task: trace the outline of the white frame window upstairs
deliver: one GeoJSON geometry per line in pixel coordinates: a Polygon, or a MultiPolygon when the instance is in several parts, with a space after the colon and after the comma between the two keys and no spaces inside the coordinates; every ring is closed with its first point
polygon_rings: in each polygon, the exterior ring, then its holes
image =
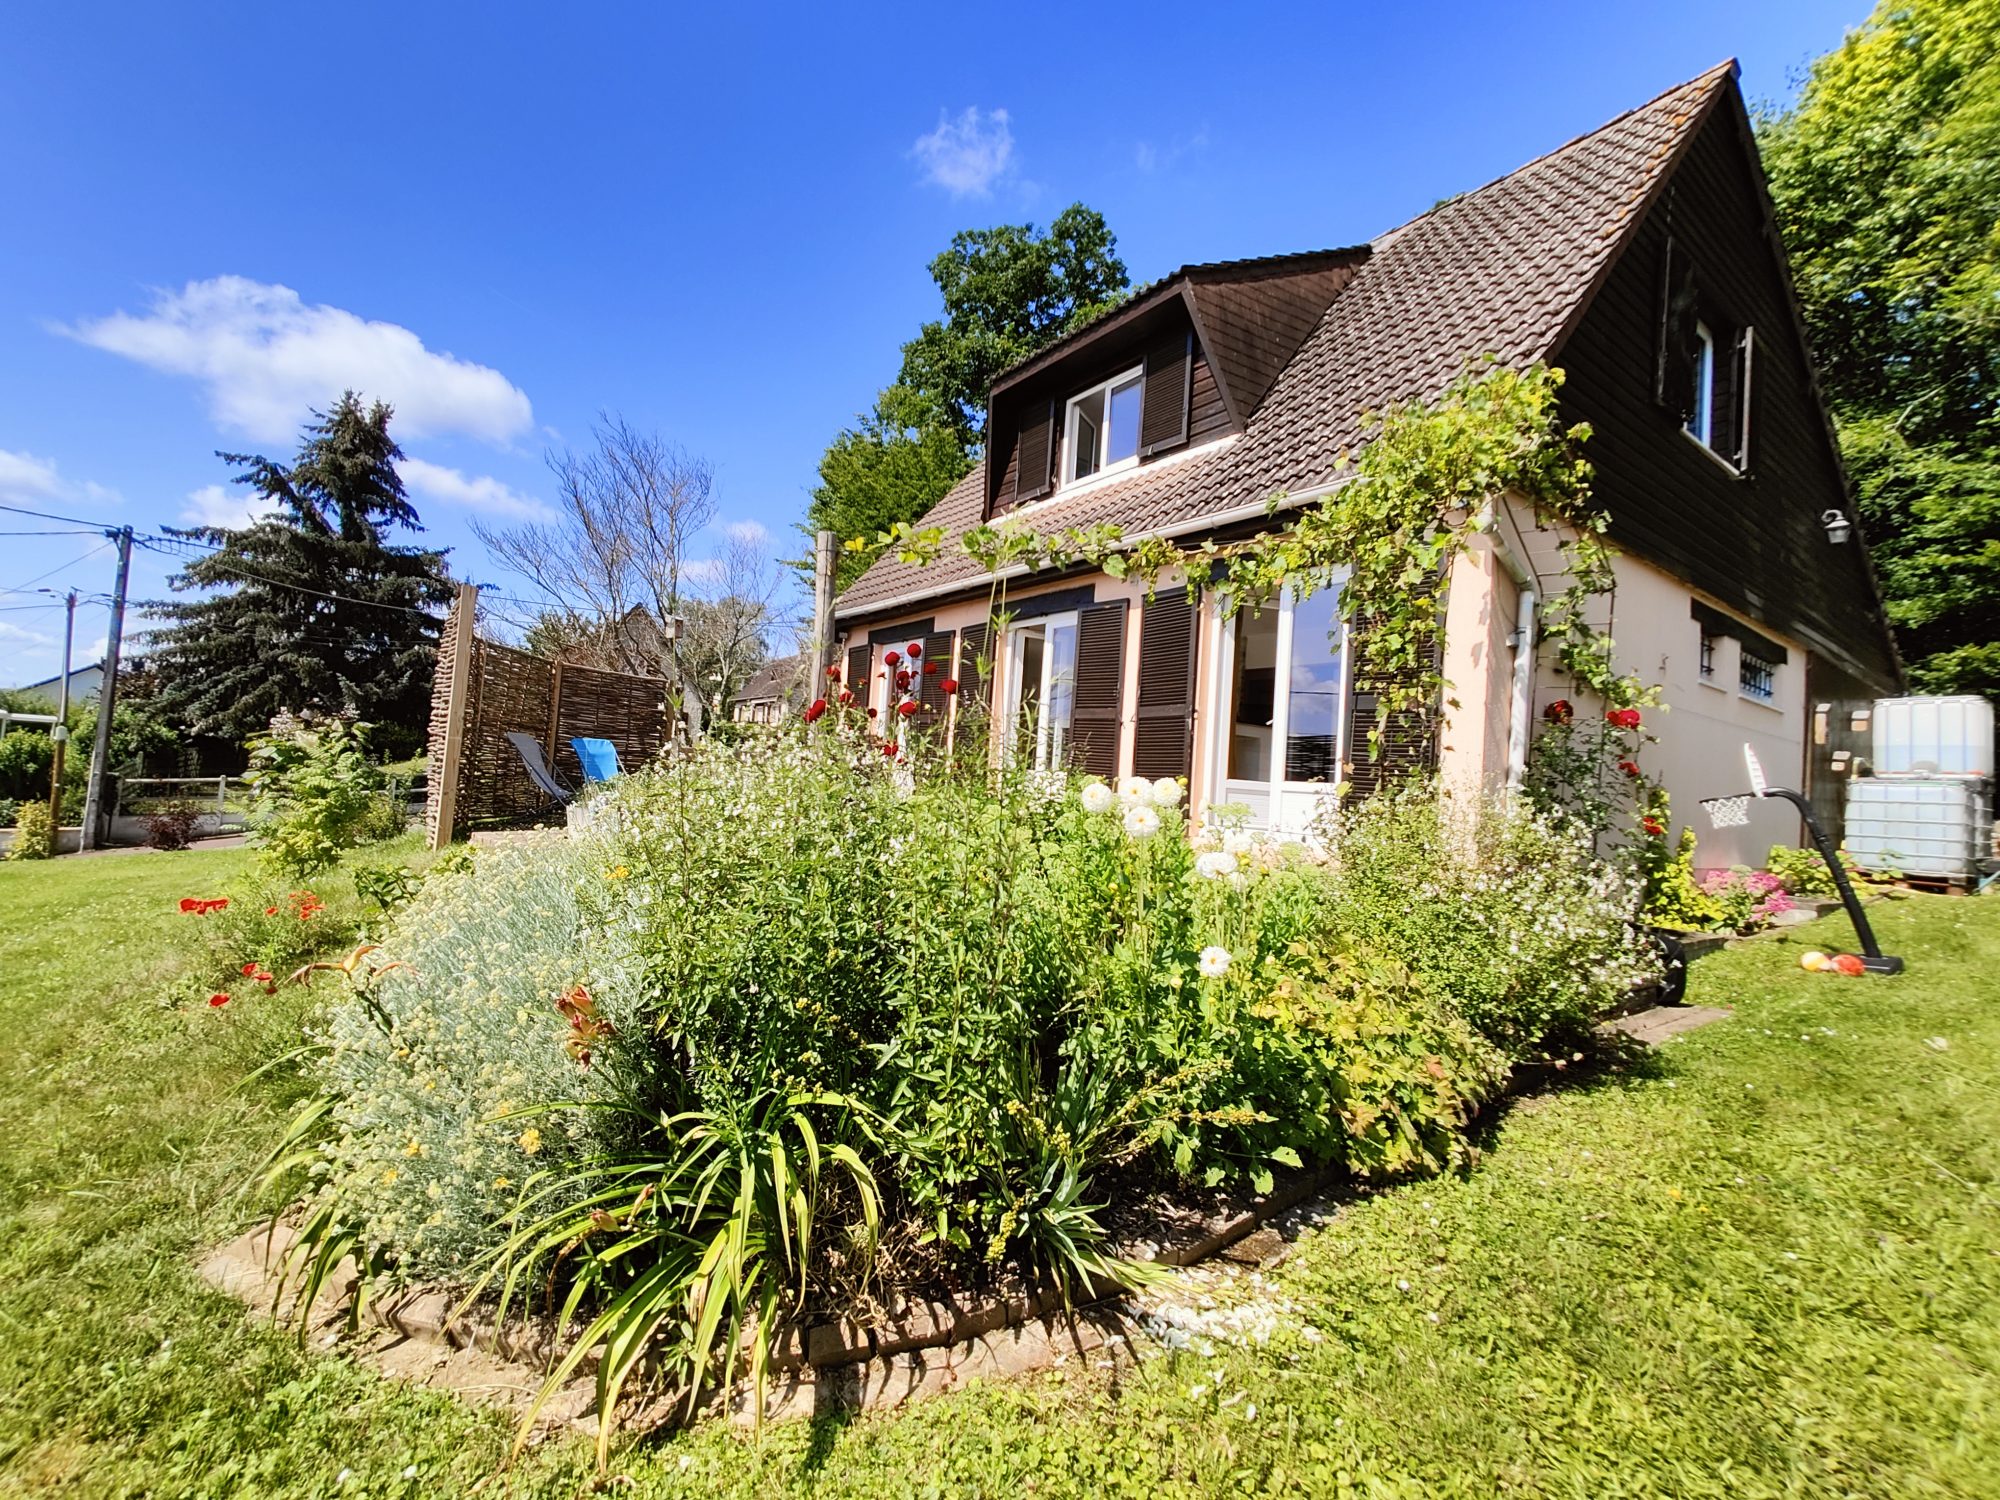
{"type": "Polygon", "coordinates": [[[1210,748],[1210,804],[1247,807],[1252,827],[1285,835],[1303,835],[1337,795],[1348,753],[1351,654],[1350,626],[1340,614],[1340,578],[1302,600],[1289,588],[1259,616],[1246,609],[1222,624],[1210,748]]]}
{"type": "Polygon", "coordinates": [[[1062,470],[1064,484],[1073,484],[1119,472],[1138,464],[1143,410],[1144,365],[1134,367],[1071,397],[1065,406],[1062,470]]]}
{"type": "Polygon", "coordinates": [[[1072,611],[1018,622],[1007,629],[1005,643],[1007,745],[1018,745],[1024,711],[1032,716],[1035,741],[1033,768],[1041,772],[1061,765],[1067,751],[1074,711],[1079,615],[1072,611]]]}
{"type": "Polygon", "coordinates": [[[1693,364],[1694,392],[1694,409],[1685,426],[1686,431],[1705,446],[1713,447],[1714,424],[1715,370],[1716,349],[1714,333],[1705,322],[1697,322],[1695,330],[1697,343],[1693,364]]]}

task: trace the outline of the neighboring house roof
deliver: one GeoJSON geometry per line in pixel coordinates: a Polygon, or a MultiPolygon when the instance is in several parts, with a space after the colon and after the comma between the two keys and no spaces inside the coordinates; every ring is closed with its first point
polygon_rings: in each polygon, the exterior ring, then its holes
{"type": "Polygon", "coordinates": [[[802,653],[769,660],[754,673],[730,699],[731,704],[743,702],[793,698],[802,695],[804,675],[808,665],[808,658],[802,653]]]}
{"type": "MultiPolygon", "coordinates": [[[[69,675],[72,699],[95,692],[101,687],[104,664],[100,661],[73,667],[69,675]]],[[[14,690],[25,693],[40,693],[54,702],[59,693],[63,677],[60,673],[48,678],[24,685],[14,690]]]]}
{"type": "MultiPolygon", "coordinates": [[[[1549,358],[1571,332],[1630,230],[1643,216],[1676,159],[1736,76],[1728,61],[1476,191],[1452,198],[1378,239],[1246,418],[1242,432],[1065,496],[1062,491],[1009,513],[1044,533],[1114,523],[1129,537],[1196,530],[1255,515],[1275,493],[1307,493],[1333,482],[1342,456],[1364,438],[1363,415],[1402,400],[1438,398],[1471,359],[1490,354],[1511,365],[1549,358]]],[[[919,524],[945,530],[948,544],[936,561],[918,568],[884,555],[840,596],[837,613],[844,618],[916,603],[984,580],[981,564],[948,543],[985,519],[985,466],[980,463],[919,524]]],[[[1149,297],[1177,279],[1221,268],[1190,266],[1141,293],[1149,297]]]]}

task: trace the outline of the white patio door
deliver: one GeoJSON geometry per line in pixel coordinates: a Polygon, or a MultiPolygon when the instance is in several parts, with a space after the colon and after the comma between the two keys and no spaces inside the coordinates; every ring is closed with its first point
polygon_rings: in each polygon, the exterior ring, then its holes
{"type": "Polygon", "coordinates": [[[1244,609],[1223,627],[1221,669],[1214,678],[1221,701],[1213,718],[1218,738],[1211,763],[1218,768],[1211,802],[1244,806],[1253,827],[1287,836],[1302,836],[1336,796],[1346,752],[1348,675],[1347,633],[1336,583],[1301,599],[1289,590],[1258,614],[1244,609]]]}
{"type": "Polygon", "coordinates": [[[1079,616],[1071,612],[1023,622],[1010,628],[1007,637],[1007,717],[1010,751],[1026,728],[1034,732],[1034,766],[1039,771],[1064,764],[1073,714],[1079,616]]]}

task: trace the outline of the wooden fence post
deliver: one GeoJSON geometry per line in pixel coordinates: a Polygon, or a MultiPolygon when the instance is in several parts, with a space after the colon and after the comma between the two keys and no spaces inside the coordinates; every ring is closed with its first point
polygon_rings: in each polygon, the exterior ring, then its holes
{"type": "Polygon", "coordinates": [[[557,756],[557,737],[559,732],[561,703],[563,686],[563,661],[559,658],[553,663],[551,697],[548,720],[548,729],[545,743],[547,762],[550,769],[554,772],[557,756]]]}
{"type": "Polygon", "coordinates": [[[429,847],[440,850],[451,842],[454,831],[459,774],[462,759],[468,709],[471,699],[475,636],[474,621],[478,588],[462,582],[445,633],[450,640],[440,642],[439,671],[448,673],[446,711],[442,748],[429,768],[430,794],[429,847]]]}

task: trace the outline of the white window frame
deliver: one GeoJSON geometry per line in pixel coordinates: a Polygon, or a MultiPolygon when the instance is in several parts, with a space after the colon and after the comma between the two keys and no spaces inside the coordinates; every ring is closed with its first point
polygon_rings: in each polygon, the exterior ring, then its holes
{"type": "Polygon", "coordinates": [[[1697,321],[1695,330],[1698,346],[1694,367],[1695,381],[1695,396],[1694,411],[1684,429],[1692,437],[1713,452],[1716,341],[1712,330],[1703,322],[1697,321]]]}
{"type": "Polygon", "coordinates": [[[1109,398],[1112,391],[1136,380],[1139,386],[1142,423],[1144,367],[1143,363],[1075,394],[1065,404],[1062,470],[1064,486],[1087,484],[1136,467],[1140,456],[1137,443],[1132,455],[1113,464],[1102,462],[1109,431],[1109,398]],[[1098,465],[1090,475],[1078,476],[1075,472],[1077,445],[1076,437],[1080,403],[1101,392],[1105,395],[1104,420],[1099,423],[1097,450],[1098,465]]]}
{"type": "MultiPolygon", "coordinates": [[[[1325,782],[1294,781],[1287,778],[1296,591],[1288,586],[1279,595],[1272,715],[1271,776],[1262,782],[1229,777],[1228,760],[1233,728],[1231,697],[1235,679],[1236,624],[1233,618],[1219,619],[1217,667],[1212,679],[1211,734],[1209,738],[1209,805],[1251,805],[1251,827],[1284,835],[1304,834],[1324,803],[1337,799],[1344,780],[1325,782]],[[1261,800],[1262,816],[1254,811],[1261,800]]],[[[1343,616],[1340,637],[1341,672],[1334,762],[1339,766],[1348,765],[1351,749],[1351,704],[1354,664],[1352,623],[1343,616]]],[[[1343,590],[1350,574],[1343,568],[1316,592],[1343,590]]]]}
{"type": "MultiPolygon", "coordinates": [[[[1080,614],[1076,611],[1066,611],[1020,620],[1008,626],[1005,634],[1006,708],[1005,716],[1007,753],[1011,756],[1018,744],[1024,682],[1023,655],[1028,632],[1039,628],[1043,633],[1045,646],[1038,685],[1039,701],[1047,708],[1053,683],[1056,653],[1048,648],[1058,628],[1071,631],[1073,673],[1076,647],[1080,647],[1080,614]]],[[[1062,742],[1056,743],[1052,725],[1044,712],[1035,725],[1034,770],[1048,771],[1068,745],[1074,725],[1075,680],[1072,675],[1069,719],[1062,727],[1062,742]]]]}

